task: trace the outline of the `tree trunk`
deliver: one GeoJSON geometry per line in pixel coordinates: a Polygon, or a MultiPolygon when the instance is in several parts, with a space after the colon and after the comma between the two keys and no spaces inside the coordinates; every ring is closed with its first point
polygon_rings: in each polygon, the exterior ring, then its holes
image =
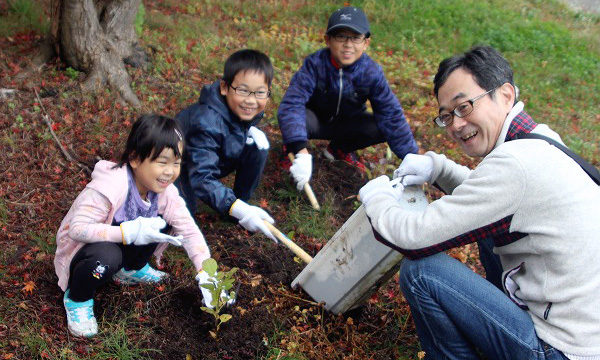
{"type": "Polygon", "coordinates": [[[131,89],[130,84],[131,80],[124,66],[124,59],[143,58],[143,51],[137,50],[137,38],[134,27],[134,21],[141,0],[62,0],[60,16],[59,45],[62,57],[68,65],[87,74],[86,80],[81,84],[83,89],[89,91],[99,91],[107,84],[112,89],[121,95],[126,102],[137,108],[141,106],[140,102],[131,89]]]}
{"type": "Polygon", "coordinates": [[[137,108],[141,108],[141,103],[130,87],[131,80],[125,68],[125,63],[138,67],[145,66],[147,62],[147,55],[138,45],[134,22],[141,0],[54,0],[51,5],[52,27],[47,39],[32,62],[30,69],[18,77],[22,79],[30,72],[37,70],[53,56],[58,53],[68,66],[88,74],[81,86],[84,91],[99,91],[107,85],[127,103],[137,108]]]}

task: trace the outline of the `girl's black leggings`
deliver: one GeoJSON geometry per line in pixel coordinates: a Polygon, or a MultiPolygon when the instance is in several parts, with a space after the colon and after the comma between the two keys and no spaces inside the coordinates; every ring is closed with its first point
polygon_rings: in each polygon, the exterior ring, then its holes
{"type": "Polygon", "coordinates": [[[71,262],[70,266],[69,289],[69,298],[74,301],[79,302],[86,301],[93,298],[97,288],[111,280],[113,275],[122,268],[126,270],[138,270],[142,268],[147,264],[156,248],[157,244],[152,244],[139,246],[108,242],[88,243],[80,249],[75,255],[71,262]]]}

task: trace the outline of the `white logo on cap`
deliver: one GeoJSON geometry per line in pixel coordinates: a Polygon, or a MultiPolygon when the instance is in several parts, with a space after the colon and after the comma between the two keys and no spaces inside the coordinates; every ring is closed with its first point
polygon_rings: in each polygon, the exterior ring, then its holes
{"type": "Polygon", "coordinates": [[[341,14],[340,19],[341,20],[346,20],[350,21],[352,20],[351,15],[352,14],[341,14]]]}

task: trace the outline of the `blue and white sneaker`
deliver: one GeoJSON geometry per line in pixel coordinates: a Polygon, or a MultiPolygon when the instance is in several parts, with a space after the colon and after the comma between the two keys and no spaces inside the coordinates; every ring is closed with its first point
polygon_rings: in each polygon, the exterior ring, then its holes
{"type": "Polygon", "coordinates": [[[132,285],[137,284],[147,284],[158,283],[162,281],[168,277],[167,273],[157,270],[153,268],[147,263],[142,269],[138,270],[133,270],[127,271],[122,268],[119,271],[113,275],[113,280],[120,284],[132,285]]]}
{"type": "Polygon", "coordinates": [[[69,290],[67,290],[63,298],[63,302],[66,310],[68,327],[69,331],[75,336],[84,337],[92,337],[98,333],[98,327],[96,319],[93,312],[93,299],[83,302],[75,302],[69,298],[69,290]]]}

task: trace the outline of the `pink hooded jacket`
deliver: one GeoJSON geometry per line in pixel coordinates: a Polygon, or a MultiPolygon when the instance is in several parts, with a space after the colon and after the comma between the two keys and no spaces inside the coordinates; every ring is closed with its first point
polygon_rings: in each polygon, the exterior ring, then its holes
{"type": "MultiPolygon", "coordinates": [[[[109,242],[122,243],[122,236],[120,226],[111,226],[115,212],[122,206],[126,199],[128,188],[127,166],[115,169],[111,168],[116,164],[108,161],[100,161],[96,164],[92,175],[92,179],[78,196],[63,220],[56,236],[57,248],[54,261],[56,273],[59,279],[58,284],[64,292],[67,288],[70,264],[72,259],[79,249],[87,243],[102,242],[109,242]]],[[[202,268],[202,262],[210,257],[210,251],[200,230],[187,209],[184,201],[179,195],[177,188],[171,184],[164,192],[158,195],[158,212],[168,224],[173,227],[172,234],[183,236],[183,246],[198,272],[202,268]]],[[[160,258],[168,243],[160,243],[155,252],[156,262],[160,267],[160,258]]]]}

